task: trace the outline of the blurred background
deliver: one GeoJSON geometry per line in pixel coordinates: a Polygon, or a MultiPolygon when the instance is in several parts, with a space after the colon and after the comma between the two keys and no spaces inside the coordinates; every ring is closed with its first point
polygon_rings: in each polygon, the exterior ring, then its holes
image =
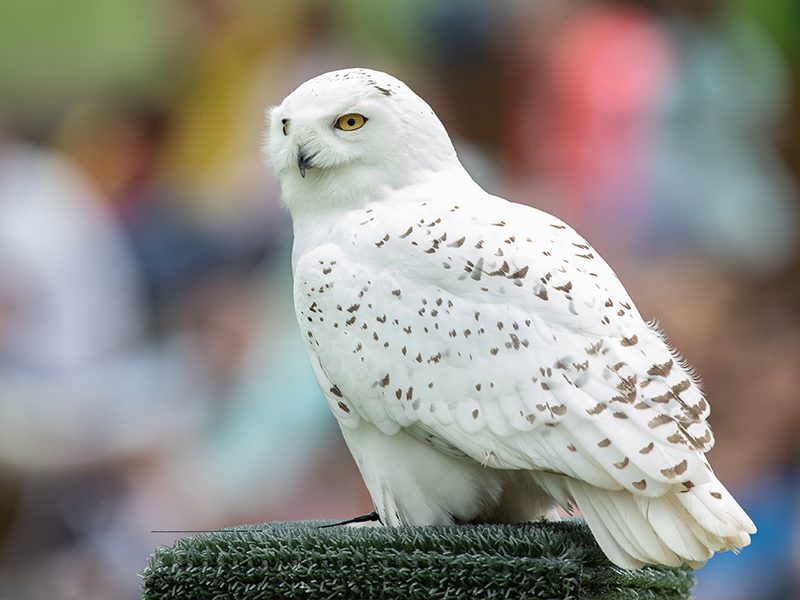
{"type": "Polygon", "coordinates": [[[590,240],[618,272],[645,317],[654,318],[704,379],[718,444],[710,460],[760,528],[741,556],[720,555],[698,574],[698,599],[800,599],[800,107],[800,5],[794,0],[542,0],[346,1],[144,0],[4,0],[0,5],[0,598],[135,599],[149,552],[179,535],[151,531],[209,529],[270,520],[346,517],[371,511],[370,501],[312,376],[293,318],[289,261],[292,228],[260,154],[264,111],[305,79],[335,68],[362,66],[391,71],[427,99],[443,120],[468,171],[489,191],[559,214],[590,240]]]}

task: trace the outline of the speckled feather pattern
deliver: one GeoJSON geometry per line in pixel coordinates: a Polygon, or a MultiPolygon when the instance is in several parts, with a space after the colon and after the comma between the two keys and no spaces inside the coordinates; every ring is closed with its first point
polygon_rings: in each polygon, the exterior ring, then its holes
{"type": "MultiPolygon", "coordinates": [[[[587,241],[554,216],[486,194],[455,164],[425,172],[401,185],[376,184],[376,196],[316,215],[295,209],[294,290],[296,313],[317,377],[386,525],[429,524],[478,520],[510,521],[551,515],[552,502],[580,507],[607,555],[621,566],[634,567],[649,563],[701,565],[714,552],[746,545],[754,526],[712,472],[704,454],[714,445],[708,422],[709,406],[691,373],[658,333],[643,320],[618,278],[587,241]]],[[[395,93],[412,93],[394,80],[375,82],[386,75],[363,71],[353,78],[395,93]]],[[[331,172],[316,185],[335,186],[331,172]]]]}

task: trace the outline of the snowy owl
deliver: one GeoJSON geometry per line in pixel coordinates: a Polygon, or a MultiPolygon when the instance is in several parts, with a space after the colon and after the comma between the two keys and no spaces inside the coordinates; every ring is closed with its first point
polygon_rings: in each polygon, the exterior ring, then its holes
{"type": "Polygon", "coordinates": [[[714,443],[707,421],[710,407],[684,363],[672,352],[662,336],[644,321],[613,271],[591,246],[565,223],[546,213],[490,195],[475,183],[461,165],[447,133],[431,107],[394,76],[365,69],[348,69],[325,74],[307,81],[269,112],[265,149],[293,220],[294,305],[313,369],[384,526],[490,522],[508,523],[556,517],[554,506],[578,507],[609,560],[626,569],[651,564],[702,566],[714,553],[748,546],[755,525],[714,475],[705,455],[714,443]]]}

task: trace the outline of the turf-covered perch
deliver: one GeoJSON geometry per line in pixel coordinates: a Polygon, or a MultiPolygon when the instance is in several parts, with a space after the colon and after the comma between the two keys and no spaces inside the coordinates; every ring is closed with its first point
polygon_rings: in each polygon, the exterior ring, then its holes
{"type": "Polygon", "coordinates": [[[158,547],[143,574],[143,600],[198,598],[218,599],[325,598],[357,599],[384,598],[412,599],[497,598],[576,599],[591,600],[688,599],[695,580],[689,568],[648,567],[638,571],[626,571],[609,563],[583,522],[404,528],[362,527],[318,528],[326,522],[310,521],[250,526],[196,535],[178,540],[172,547],[158,547]]]}

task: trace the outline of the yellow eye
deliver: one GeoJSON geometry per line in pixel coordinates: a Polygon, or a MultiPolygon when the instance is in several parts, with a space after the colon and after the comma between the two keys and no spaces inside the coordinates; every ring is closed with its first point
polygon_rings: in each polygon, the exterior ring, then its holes
{"type": "Polygon", "coordinates": [[[366,123],[367,119],[362,115],[353,113],[340,116],[335,123],[335,128],[345,131],[351,131],[359,129],[366,123]]]}

